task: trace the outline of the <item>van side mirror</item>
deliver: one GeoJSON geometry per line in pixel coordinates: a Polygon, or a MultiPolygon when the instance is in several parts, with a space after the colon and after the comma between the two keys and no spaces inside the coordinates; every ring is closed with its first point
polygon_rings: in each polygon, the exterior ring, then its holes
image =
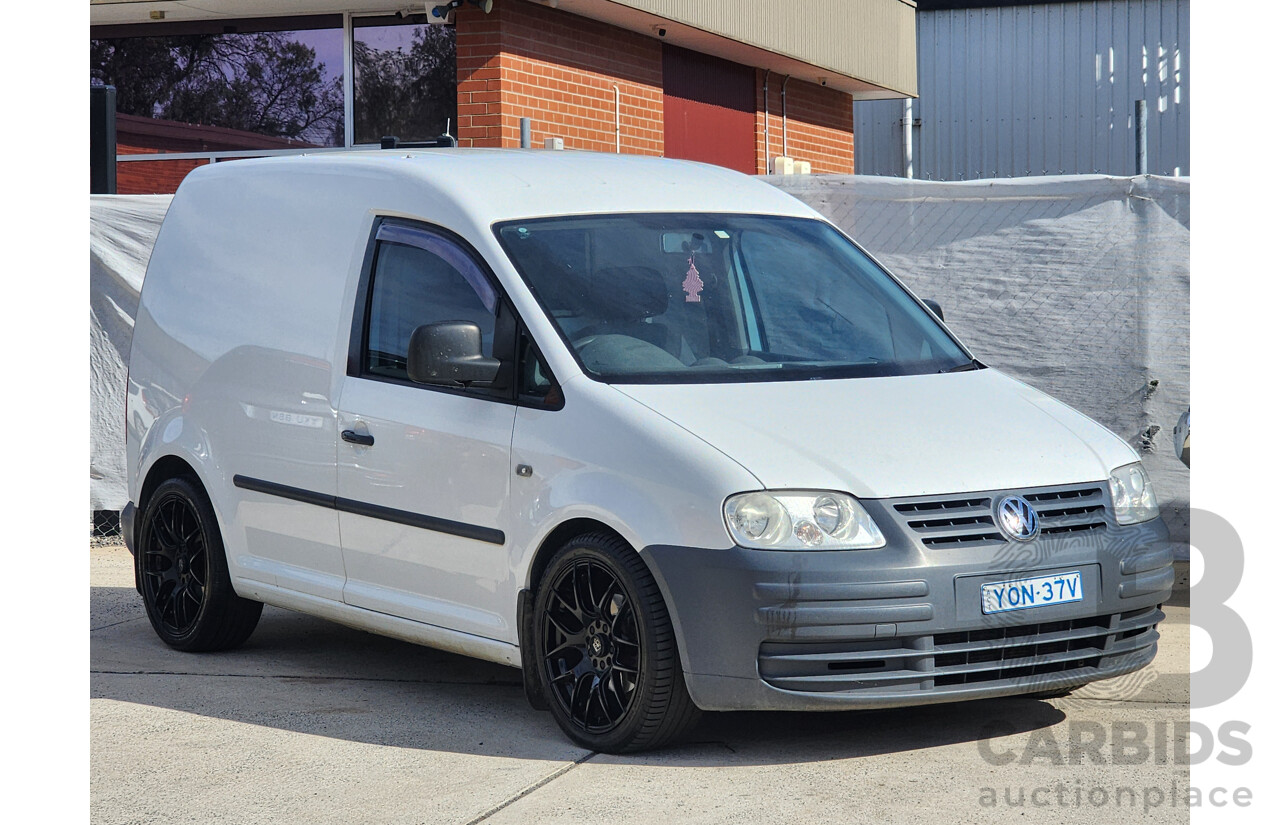
{"type": "Polygon", "coordinates": [[[945,320],[942,308],[937,301],[930,299],[922,299],[922,301],[937,317],[941,321],[945,320]]]}
{"type": "Polygon", "coordinates": [[[502,362],[483,356],[481,330],[474,322],[448,321],[418,326],[411,334],[407,356],[407,370],[409,378],[417,383],[453,386],[485,386],[491,384],[497,376],[502,362]]]}

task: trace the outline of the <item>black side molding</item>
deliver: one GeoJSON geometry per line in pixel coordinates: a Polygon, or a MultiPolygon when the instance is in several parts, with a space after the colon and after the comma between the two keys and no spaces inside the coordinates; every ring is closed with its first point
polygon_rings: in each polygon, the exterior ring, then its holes
{"type": "Polygon", "coordinates": [[[236,487],[331,509],[336,509],[336,501],[335,497],[277,483],[234,474],[233,482],[236,487]]]}
{"type": "Polygon", "coordinates": [[[505,534],[501,530],[479,526],[319,493],[273,482],[235,474],[232,481],[236,487],[340,511],[369,517],[498,545],[505,544],[505,534]]]}
{"type": "Polygon", "coordinates": [[[499,545],[505,544],[505,534],[501,530],[479,526],[343,498],[336,498],[336,510],[369,517],[499,545]]]}

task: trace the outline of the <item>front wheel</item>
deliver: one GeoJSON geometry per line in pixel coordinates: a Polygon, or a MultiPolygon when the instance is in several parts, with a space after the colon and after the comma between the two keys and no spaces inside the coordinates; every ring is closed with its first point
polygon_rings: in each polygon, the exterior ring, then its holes
{"type": "Polygon", "coordinates": [[[592,750],[613,753],[631,752],[660,747],[678,740],[695,726],[700,715],[685,686],[670,617],[655,581],[637,552],[619,538],[605,534],[590,534],[574,538],[554,556],[540,582],[534,602],[533,660],[525,666],[537,668],[544,695],[558,724],[573,741],[592,750]]]}
{"type": "Polygon", "coordinates": [[[209,651],[233,648],[246,640],[256,627],[263,604],[238,597],[232,587],[215,514],[202,489],[188,477],[175,477],[160,484],[148,501],[140,523],[137,562],[146,612],[155,632],[166,644],[183,651],[209,651]]]}

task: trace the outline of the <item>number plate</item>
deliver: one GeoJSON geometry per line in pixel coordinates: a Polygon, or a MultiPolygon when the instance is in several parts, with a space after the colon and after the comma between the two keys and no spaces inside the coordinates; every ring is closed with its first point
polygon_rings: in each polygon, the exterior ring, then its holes
{"type": "Polygon", "coordinates": [[[987,614],[1081,601],[1083,597],[1081,575],[1079,571],[981,585],[982,613],[987,614]]]}

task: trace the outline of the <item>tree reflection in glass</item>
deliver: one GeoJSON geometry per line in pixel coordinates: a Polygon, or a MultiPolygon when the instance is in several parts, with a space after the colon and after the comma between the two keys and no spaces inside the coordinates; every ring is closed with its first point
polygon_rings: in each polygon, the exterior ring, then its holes
{"type": "Polygon", "coordinates": [[[386,18],[354,20],[354,141],[358,144],[378,143],[382,136],[392,135],[406,141],[422,140],[443,135],[449,128],[456,136],[456,50],[454,29],[448,26],[424,24],[386,25],[386,18]]]}

